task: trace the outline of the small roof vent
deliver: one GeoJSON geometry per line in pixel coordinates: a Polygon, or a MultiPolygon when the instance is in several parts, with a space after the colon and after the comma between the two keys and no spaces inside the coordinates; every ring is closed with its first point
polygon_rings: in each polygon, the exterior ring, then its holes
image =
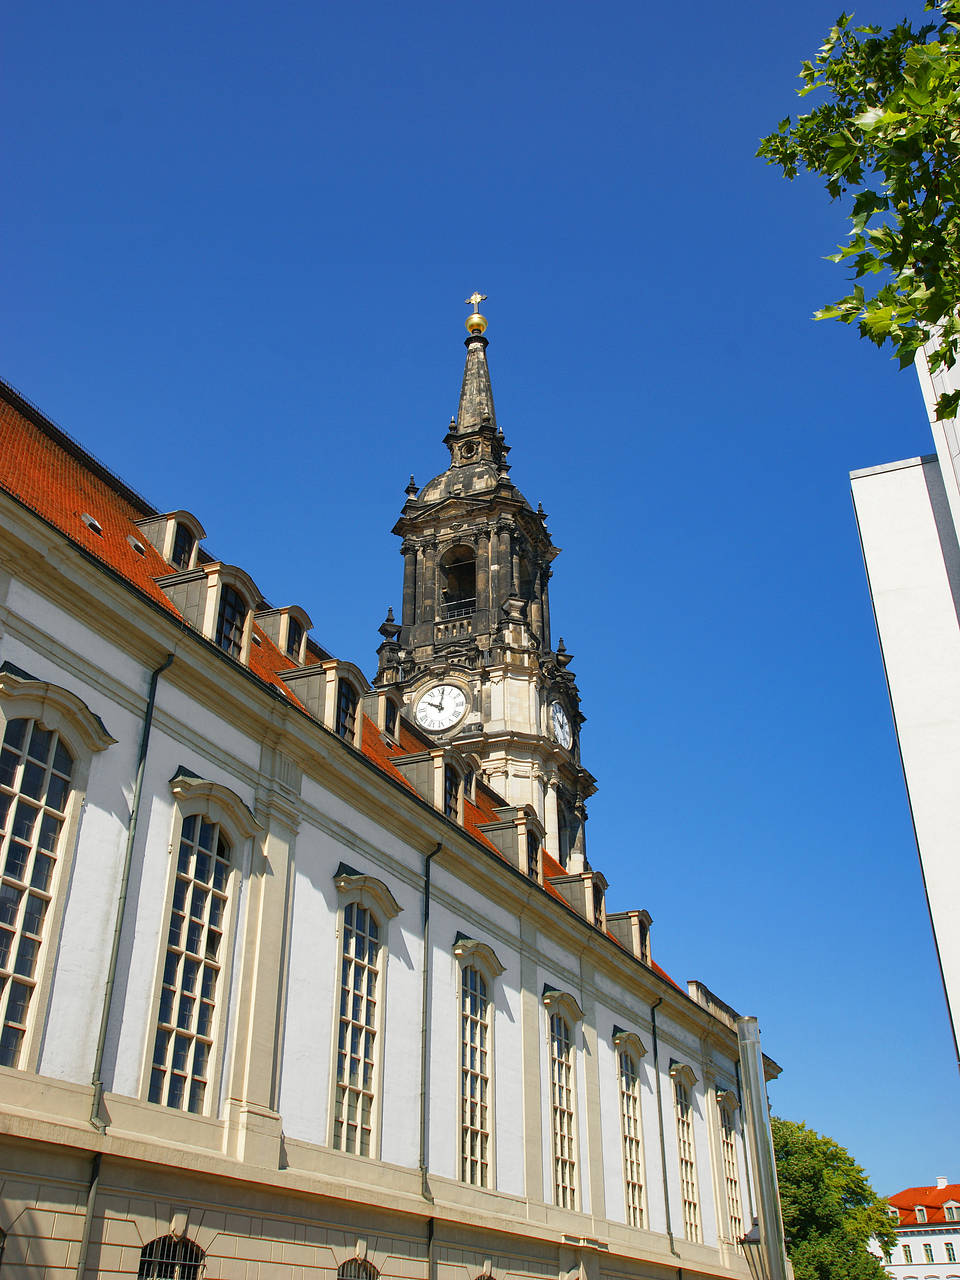
{"type": "Polygon", "coordinates": [[[103,530],[101,524],[90,514],[84,511],[80,517],[82,522],[98,536],[103,537],[103,530]]]}

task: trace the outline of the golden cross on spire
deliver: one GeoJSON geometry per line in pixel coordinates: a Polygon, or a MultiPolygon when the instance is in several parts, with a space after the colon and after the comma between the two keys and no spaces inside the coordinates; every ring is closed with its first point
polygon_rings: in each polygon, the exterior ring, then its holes
{"type": "Polygon", "coordinates": [[[477,311],[481,302],[487,299],[487,296],[475,291],[468,299],[464,300],[466,305],[471,306],[475,312],[477,311]]]}

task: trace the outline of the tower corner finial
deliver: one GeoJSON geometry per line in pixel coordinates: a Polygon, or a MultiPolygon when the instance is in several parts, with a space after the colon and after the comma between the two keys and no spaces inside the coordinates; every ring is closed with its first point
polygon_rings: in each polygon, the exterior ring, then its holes
{"type": "Polygon", "coordinates": [[[488,325],[486,318],[479,313],[479,306],[482,301],[486,300],[487,296],[476,291],[464,300],[466,305],[471,307],[472,311],[465,322],[465,326],[471,336],[482,336],[488,325]]]}

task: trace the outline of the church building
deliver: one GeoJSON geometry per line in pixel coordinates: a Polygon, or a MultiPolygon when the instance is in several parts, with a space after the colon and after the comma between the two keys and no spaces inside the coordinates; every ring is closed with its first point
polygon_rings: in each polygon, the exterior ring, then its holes
{"type": "Polygon", "coordinates": [[[450,465],[421,489],[411,482],[395,529],[402,555],[402,605],[383,622],[373,678],[315,638],[307,600],[273,605],[247,571],[208,552],[202,513],[154,509],[13,388],[0,385],[0,1277],[24,1280],[125,1276],[242,1280],[630,1280],[751,1275],[739,1242],[762,1207],[757,1154],[769,1137],[743,1098],[737,1014],[698,980],[680,985],[657,965],[646,904],[608,912],[605,879],[586,851],[586,806],[597,784],[580,759],[581,697],[548,600],[556,551],[545,518],[514,485],[494,407],[480,294],[472,296],[459,408],[444,437],[450,465]]]}

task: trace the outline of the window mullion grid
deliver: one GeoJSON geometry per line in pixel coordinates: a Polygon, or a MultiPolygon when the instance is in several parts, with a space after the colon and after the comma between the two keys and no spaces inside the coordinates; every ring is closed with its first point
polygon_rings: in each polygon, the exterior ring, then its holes
{"type": "Polygon", "coordinates": [[[633,1060],[626,1051],[619,1054],[620,1066],[620,1091],[626,1210],[628,1226],[643,1227],[643,1179],[642,1146],[640,1123],[639,1078],[633,1060]]]}
{"type": "Polygon", "coordinates": [[[572,1049],[569,1030],[566,1022],[559,1014],[553,1014],[550,1021],[551,1031],[551,1064],[553,1121],[555,1201],[560,1207],[576,1209],[576,1154],[574,1125],[572,1049]]]}
{"type": "Polygon", "coordinates": [[[700,1242],[699,1213],[692,1122],[692,1109],[686,1088],[679,1080],[675,1082],[675,1104],[684,1228],[686,1238],[694,1242],[700,1242]]]}
{"type": "Polygon", "coordinates": [[[49,906],[59,838],[64,823],[73,762],[55,731],[45,729],[35,720],[17,719],[8,721],[0,757],[0,849],[3,867],[0,885],[0,1065],[17,1066],[36,983],[35,971],[41,943],[43,923],[49,906]]]}
{"type": "Polygon", "coordinates": [[[743,1233],[743,1224],[739,1188],[739,1180],[736,1151],[735,1132],[733,1116],[725,1106],[721,1111],[721,1144],[728,1215],[732,1242],[738,1246],[743,1233]]]}
{"type": "Polygon", "coordinates": [[[334,1117],[333,1144],[335,1148],[364,1156],[371,1155],[374,1105],[375,1048],[377,1025],[377,995],[379,951],[379,929],[369,910],[351,902],[344,908],[343,943],[341,953],[341,993],[337,1053],[337,1078],[334,1117]]]}
{"type": "Polygon", "coordinates": [[[485,1187],[489,1185],[489,1095],[488,1004],[485,981],[476,968],[468,967],[463,970],[461,986],[461,1179],[471,1184],[485,1187]]]}
{"type": "Polygon", "coordinates": [[[162,983],[149,1100],[197,1113],[203,1111],[212,1054],[215,999],[221,971],[220,948],[227,904],[226,885],[229,871],[228,850],[216,824],[192,814],[183,823],[162,983]]]}

